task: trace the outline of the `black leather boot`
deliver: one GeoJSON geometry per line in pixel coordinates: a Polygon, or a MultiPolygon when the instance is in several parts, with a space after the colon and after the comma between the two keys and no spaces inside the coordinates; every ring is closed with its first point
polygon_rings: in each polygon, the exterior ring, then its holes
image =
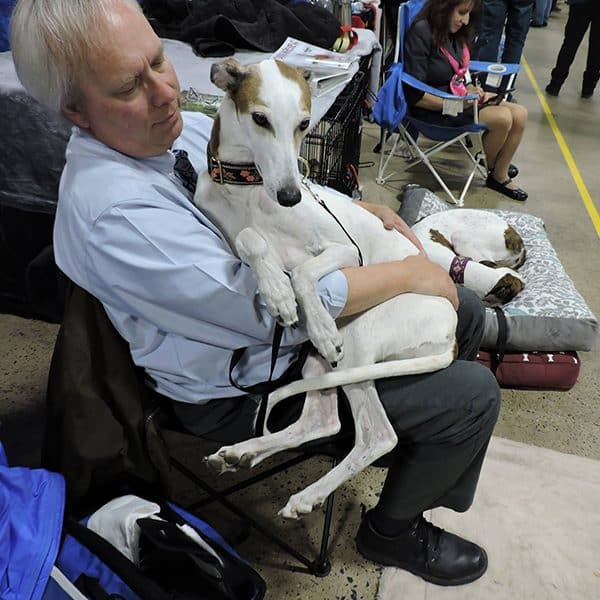
{"type": "Polygon", "coordinates": [[[600,74],[592,74],[587,71],[584,71],[581,95],[582,98],[590,98],[593,94],[597,83],[600,77],[600,74]]]}
{"type": "Polygon", "coordinates": [[[556,80],[552,79],[548,85],[545,88],[546,93],[551,96],[556,97],[558,96],[563,82],[559,82],[556,80]]]}
{"type": "Polygon", "coordinates": [[[406,531],[396,537],[388,537],[376,532],[371,524],[367,513],[361,523],[356,539],[357,548],[365,558],[382,565],[399,567],[421,577],[428,582],[445,586],[459,585],[471,582],[482,576],[486,570],[488,562],[485,550],[473,543],[438,528],[419,516],[406,531]]]}

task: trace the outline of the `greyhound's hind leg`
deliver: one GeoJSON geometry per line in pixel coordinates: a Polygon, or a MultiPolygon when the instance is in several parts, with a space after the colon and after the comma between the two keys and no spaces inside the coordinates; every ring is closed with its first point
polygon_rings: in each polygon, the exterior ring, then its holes
{"type": "MultiPolygon", "coordinates": [[[[307,392],[302,412],[298,420],[279,432],[271,433],[232,445],[223,447],[215,453],[207,457],[208,464],[219,472],[235,471],[239,468],[252,468],[267,458],[281,451],[294,448],[306,442],[334,435],[340,431],[340,424],[337,407],[337,392],[335,388],[326,390],[307,392]]],[[[322,375],[326,367],[322,358],[309,355],[303,369],[303,377],[313,377],[322,375]]]]}
{"type": "Polygon", "coordinates": [[[312,511],[314,507],[321,505],[330,494],[344,482],[393,449],[397,442],[397,436],[390,423],[378,396],[374,383],[369,381],[343,387],[348,398],[355,425],[355,445],[341,463],[321,478],[300,492],[291,496],[285,507],[278,513],[287,518],[297,518],[312,511]]]}

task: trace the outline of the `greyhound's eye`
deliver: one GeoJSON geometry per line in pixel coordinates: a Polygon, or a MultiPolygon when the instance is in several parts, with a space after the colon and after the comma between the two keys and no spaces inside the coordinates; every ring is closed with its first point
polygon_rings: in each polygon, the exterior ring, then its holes
{"type": "Polygon", "coordinates": [[[253,120],[258,126],[266,128],[269,127],[269,122],[265,114],[258,112],[253,112],[252,115],[253,120]]]}
{"type": "Polygon", "coordinates": [[[299,126],[300,131],[304,131],[309,127],[310,123],[310,119],[305,119],[303,120],[302,120],[299,126]]]}

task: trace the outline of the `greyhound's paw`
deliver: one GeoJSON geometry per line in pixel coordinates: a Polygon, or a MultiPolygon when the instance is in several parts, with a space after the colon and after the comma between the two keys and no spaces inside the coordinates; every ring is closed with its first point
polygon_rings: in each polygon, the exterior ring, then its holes
{"type": "Polygon", "coordinates": [[[343,338],[339,331],[333,318],[327,312],[322,316],[310,318],[307,315],[307,330],[309,338],[321,356],[335,367],[339,361],[343,358],[343,338]]]}
{"type": "Polygon", "coordinates": [[[286,505],[277,513],[281,516],[288,519],[297,519],[302,516],[310,513],[315,508],[323,504],[326,498],[311,498],[305,490],[291,496],[286,505]]]}
{"type": "Polygon", "coordinates": [[[506,303],[513,299],[517,294],[521,292],[525,285],[524,281],[521,275],[512,269],[501,267],[494,270],[494,281],[493,286],[483,299],[486,304],[493,306],[506,303]]]}
{"type": "Polygon", "coordinates": [[[237,445],[223,447],[215,453],[205,457],[205,462],[215,471],[220,475],[226,472],[235,472],[240,468],[250,468],[252,464],[253,455],[244,451],[243,448],[238,448],[237,445]]]}
{"type": "Polygon", "coordinates": [[[293,326],[297,324],[298,318],[296,299],[294,291],[289,279],[281,270],[269,270],[268,275],[259,278],[259,291],[264,301],[269,314],[279,321],[284,326],[293,326]]]}

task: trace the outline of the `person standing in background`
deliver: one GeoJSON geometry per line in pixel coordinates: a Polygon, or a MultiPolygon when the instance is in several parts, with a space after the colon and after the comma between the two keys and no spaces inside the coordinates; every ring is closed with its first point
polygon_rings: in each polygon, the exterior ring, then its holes
{"type": "Polygon", "coordinates": [[[590,29],[589,42],[586,69],[583,74],[583,78],[581,94],[581,98],[590,98],[593,94],[597,83],[600,77],[600,2],[596,0],[566,0],[569,5],[569,14],[564,33],[564,39],[556,61],[556,65],[551,73],[551,80],[545,89],[550,96],[558,96],[560,89],[567,77],[572,63],[583,38],[588,28],[590,29]]]}
{"type": "Polygon", "coordinates": [[[483,0],[483,12],[479,28],[479,37],[471,59],[492,62],[498,62],[498,51],[503,30],[505,34],[505,42],[503,51],[499,62],[506,63],[520,63],[524,45],[530,24],[533,10],[534,0],[483,0]]]}
{"type": "Polygon", "coordinates": [[[531,27],[547,27],[548,21],[552,7],[552,0],[535,0],[535,6],[532,17],[531,27]]]}

